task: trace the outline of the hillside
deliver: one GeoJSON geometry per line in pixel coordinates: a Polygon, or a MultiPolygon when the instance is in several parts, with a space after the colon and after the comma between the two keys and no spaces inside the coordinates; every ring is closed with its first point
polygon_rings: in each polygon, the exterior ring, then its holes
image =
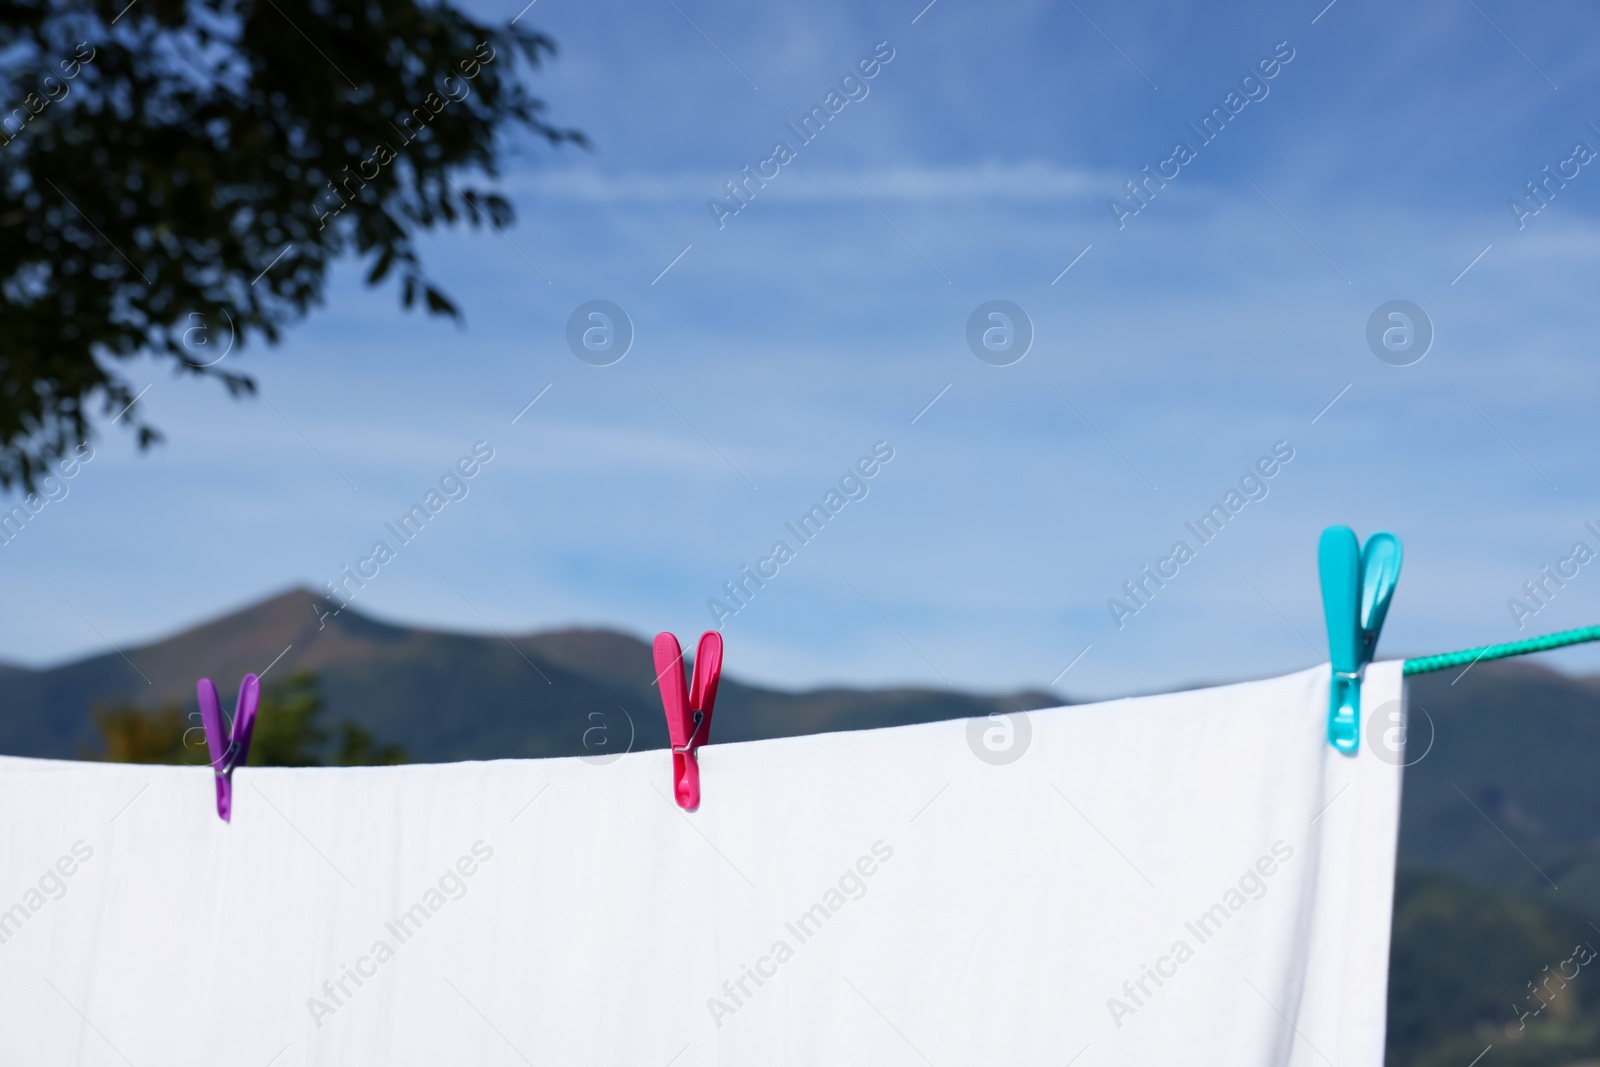
{"type": "MultiPolygon", "coordinates": [[[[1568,1067],[1600,1058],[1600,978],[1584,973],[1521,1029],[1511,1005],[1527,1002],[1528,984],[1570,958],[1578,941],[1600,945],[1600,777],[1600,680],[1570,677],[1525,661],[1417,677],[1412,684],[1412,756],[1427,750],[1405,773],[1390,985],[1389,1067],[1460,1067],[1493,1043],[1493,1062],[1521,1067],[1568,1067]]],[[[283,651],[269,678],[309,669],[319,674],[330,719],[350,718],[425,761],[597,754],[666,746],[648,643],[613,631],[573,629],[510,637],[452,634],[382,623],[350,610],[318,621],[325,603],[306,590],[294,590],[163,640],[41,671],[0,664],[0,753],[78,758],[97,745],[88,709],[128,701],[148,706],[171,701],[192,709],[194,678],[205,673],[230,691],[245,672],[263,670],[283,651]]],[[[729,678],[719,689],[715,738],[729,741],[913,723],[1060,704],[1047,691],[988,697],[945,690],[830,688],[788,693],[729,678]]]]}
{"type": "Polygon", "coordinates": [[[1600,916],[1600,742],[1600,684],[1594,679],[1573,678],[1524,661],[1481,664],[1462,677],[1452,670],[1411,679],[1412,745],[1426,744],[1428,721],[1432,723],[1433,749],[1407,769],[1402,810],[1401,862],[1452,873],[1477,882],[1522,890],[1554,904],[1600,916]]]}
{"type": "MultiPolygon", "coordinates": [[[[167,638],[47,669],[0,668],[0,753],[70,758],[81,756],[97,744],[88,709],[128,700],[150,706],[171,700],[192,708],[195,677],[208,674],[229,691],[244,673],[271,668],[278,678],[301,669],[319,673],[331,720],[350,718],[423,761],[554,756],[666,746],[649,645],[635,636],[605,630],[571,629],[509,637],[455,634],[379,622],[352,610],[319,618],[329,604],[307,590],[292,590],[167,638]]],[[[1432,746],[1407,772],[1402,818],[1401,862],[1453,874],[1477,883],[1545,895],[1555,904],[1600,910],[1600,721],[1600,681],[1567,676],[1530,663],[1513,661],[1413,678],[1413,750],[1432,746]]],[[[741,682],[734,673],[721,684],[715,737],[729,741],[913,723],[1062,703],[1047,691],[988,696],[937,689],[817,689],[792,693],[741,682]]]]}
{"type": "Polygon", "coordinates": [[[1600,931],[1581,916],[1522,893],[1478,887],[1448,877],[1402,869],[1397,879],[1390,967],[1389,1012],[1386,1062],[1389,1067],[1466,1067],[1493,1044],[1492,1063],[1505,1067],[1552,1067],[1593,1063],[1600,1052],[1600,975],[1595,974],[1600,931]]]}
{"type": "MultiPolygon", "coordinates": [[[[0,673],[0,753],[73,759],[92,749],[97,742],[88,709],[131,700],[147,707],[171,701],[192,706],[196,677],[208,675],[229,691],[246,672],[261,672],[286,648],[268,678],[306,669],[319,673],[330,719],[350,718],[423,761],[585,755],[603,741],[613,749],[665,747],[667,741],[648,643],[614,631],[573,629],[510,637],[452,634],[382,623],[351,610],[319,620],[328,603],[306,590],[294,590],[150,644],[101,655],[45,670],[0,673]]],[[[745,683],[725,674],[717,704],[716,739],[729,741],[906,724],[1060,704],[1059,696],[1035,692],[995,698],[934,689],[823,689],[791,693],[745,683]]]]}

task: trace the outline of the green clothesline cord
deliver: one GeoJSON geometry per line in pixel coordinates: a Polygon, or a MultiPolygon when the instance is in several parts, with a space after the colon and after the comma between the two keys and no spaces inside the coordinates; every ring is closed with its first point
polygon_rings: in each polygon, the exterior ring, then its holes
{"type": "Polygon", "coordinates": [[[1457,666],[1468,665],[1484,659],[1497,659],[1549,650],[1570,645],[1600,640],[1600,626],[1590,626],[1517,642],[1491,645],[1460,651],[1405,660],[1402,674],[1410,675],[1446,669],[1457,666]]]}

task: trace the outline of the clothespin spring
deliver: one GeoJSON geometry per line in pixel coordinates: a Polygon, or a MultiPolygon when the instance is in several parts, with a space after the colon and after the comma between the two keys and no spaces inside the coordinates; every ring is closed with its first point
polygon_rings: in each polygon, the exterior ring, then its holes
{"type": "Polygon", "coordinates": [[[705,715],[703,711],[695,710],[692,718],[695,728],[687,742],[681,746],[673,746],[672,751],[679,754],[686,754],[691,752],[696,744],[696,740],[705,722],[705,715]]]}

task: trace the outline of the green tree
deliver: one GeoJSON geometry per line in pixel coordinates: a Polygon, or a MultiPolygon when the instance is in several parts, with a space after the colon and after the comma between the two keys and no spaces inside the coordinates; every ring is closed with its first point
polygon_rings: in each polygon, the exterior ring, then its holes
{"type": "Polygon", "coordinates": [[[145,709],[132,705],[93,709],[92,716],[104,750],[92,757],[109,762],[156,764],[192,764],[208,762],[203,733],[197,733],[199,747],[185,744],[185,732],[190,724],[176,704],[170,704],[154,709],[145,709]]]}
{"type": "MultiPolygon", "coordinates": [[[[136,390],[117,365],[153,353],[179,373],[213,377],[235,396],[253,392],[253,380],[219,360],[225,348],[279,340],[282,330],[322,301],[328,266],[346,253],[368,261],[371,285],[397,271],[402,304],[459,318],[453,302],[425,275],[414,238],[439,224],[510,226],[514,213],[506,199],[466,186],[471,175],[494,177],[518,130],[552,143],[584,141],[581,134],[549,124],[523,76],[555,50],[549,38],[514,25],[491,27],[442,2],[406,0],[97,0],[0,2],[0,485],[33,488],[54,462],[91,435],[89,412],[96,401],[107,416],[133,405],[136,390]]],[[[145,447],[160,437],[135,406],[118,417],[145,447]]]]}
{"type": "Polygon", "coordinates": [[[333,756],[333,765],[344,766],[400,765],[410,761],[402,746],[390,743],[379,743],[372,733],[351,720],[342,720],[338,727],[338,743],[333,756]]]}
{"type": "Polygon", "coordinates": [[[274,685],[269,692],[264,688],[247,759],[247,765],[305,767],[323,765],[322,753],[327,748],[328,732],[320,720],[323,707],[314,675],[302,672],[274,685]]]}
{"type": "MultiPolygon", "coordinates": [[[[367,729],[346,718],[330,728],[323,722],[324,707],[315,673],[300,672],[263,687],[247,763],[251,766],[343,766],[394,765],[408,762],[407,754],[397,745],[379,742],[367,729]]],[[[102,752],[93,757],[111,762],[204,765],[210,758],[197,711],[186,716],[176,704],[150,709],[129,705],[94,710],[93,717],[102,741],[102,752]]]]}

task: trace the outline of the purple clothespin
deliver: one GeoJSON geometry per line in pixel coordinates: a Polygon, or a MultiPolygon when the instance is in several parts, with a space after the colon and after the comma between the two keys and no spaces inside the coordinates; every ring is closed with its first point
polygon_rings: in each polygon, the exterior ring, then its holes
{"type": "Polygon", "coordinates": [[[231,822],[232,774],[235,768],[246,761],[260,697],[260,684],[257,675],[247,674],[241,683],[235,711],[229,730],[225,731],[217,690],[209,678],[201,678],[197,685],[199,707],[215,778],[217,813],[222,820],[231,822]]]}

